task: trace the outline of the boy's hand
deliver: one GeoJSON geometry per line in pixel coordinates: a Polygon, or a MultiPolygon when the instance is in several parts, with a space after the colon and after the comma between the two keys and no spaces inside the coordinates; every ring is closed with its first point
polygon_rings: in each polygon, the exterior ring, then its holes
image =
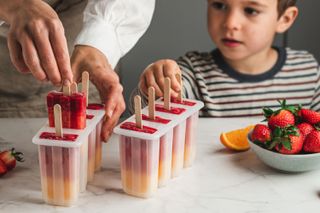
{"type": "Polygon", "coordinates": [[[160,60],[154,63],[149,65],[144,71],[140,77],[139,85],[139,89],[145,94],[148,94],[148,88],[152,86],[153,87],[155,88],[155,93],[157,97],[162,97],[164,92],[164,78],[169,77],[171,81],[171,90],[172,88],[171,95],[172,97],[176,97],[178,96],[178,92],[181,90],[181,86],[178,81],[176,77],[176,74],[181,74],[181,71],[177,63],[173,60],[167,59],[163,59],[165,60],[160,60]]]}
{"type": "Polygon", "coordinates": [[[104,54],[95,48],[88,46],[81,45],[77,45],[72,55],[71,62],[72,60],[72,69],[74,73],[74,77],[76,82],[80,82],[82,71],[88,71],[90,75],[90,80],[96,87],[99,92],[101,100],[105,105],[106,115],[103,124],[102,128],[101,137],[103,141],[107,141],[111,135],[114,127],[117,123],[121,115],[125,109],[125,104],[122,92],[124,91],[120,83],[117,73],[113,70],[109,64],[107,59],[104,54]]]}
{"type": "Polygon", "coordinates": [[[18,71],[25,73],[31,72],[35,78],[41,81],[49,80],[55,85],[61,85],[61,83],[68,85],[72,80],[72,74],[69,55],[63,26],[56,12],[45,2],[37,0],[12,0],[8,1],[0,0],[0,17],[10,25],[8,36],[8,46],[11,60],[18,71]]]}

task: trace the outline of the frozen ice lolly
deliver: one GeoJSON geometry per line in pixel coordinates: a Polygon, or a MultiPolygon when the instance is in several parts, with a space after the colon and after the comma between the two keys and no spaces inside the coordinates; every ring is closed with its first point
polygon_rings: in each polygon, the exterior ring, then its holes
{"type": "Polygon", "coordinates": [[[41,180],[42,192],[44,200],[49,204],[56,205],[69,206],[73,204],[77,201],[79,192],[79,185],[80,177],[84,175],[80,173],[80,156],[81,142],[82,138],[75,132],[67,132],[61,137],[56,135],[52,128],[44,127],[37,134],[33,139],[33,143],[38,144],[39,157],[39,161],[41,180]]]}
{"type": "Polygon", "coordinates": [[[49,125],[50,127],[54,127],[54,111],[53,109],[55,104],[60,104],[60,99],[63,94],[62,92],[52,91],[48,93],[47,98],[47,103],[48,115],[49,125]]]}
{"type": "MultiPolygon", "coordinates": [[[[102,123],[103,121],[101,116],[100,120],[96,126],[95,130],[96,134],[95,139],[96,139],[95,148],[95,171],[99,171],[101,169],[102,159],[102,148],[101,133],[102,123]]],[[[90,103],[89,105],[88,103],[87,109],[90,111],[104,113],[104,106],[103,104],[95,103],[90,103]]]]}
{"type": "Polygon", "coordinates": [[[196,131],[198,124],[198,114],[200,113],[196,112],[188,118],[187,117],[186,126],[185,146],[184,161],[184,168],[192,166],[193,163],[196,155],[196,131]]]}
{"type": "Polygon", "coordinates": [[[80,93],[73,93],[70,97],[70,108],[71,114],[70,112],[71,124],[71,128],[74,129],[84,129],[86,126],[86,98],[84,94],[80,93]]]}
{"type": "Polygon", "coordinates": [[[93,180],[95,168],[95,159],[96,137],[96,133],[95,129],[89,134],[88,143],[88,182],[91,182],[93,180]]]}
{"type": "Polygon", "coordinates": [[[121,173],[122,185],[125,192],[131,195],[142,197],[148,197],[152,196],[157,189],[158,185],[158,173],[159,151],[159,139],[155,140],[145,140],[123,136],[120,136],[120,151],[121,173]]]}
{"type": "MultiPolygon", "coordinates": [[[[162,136],[160,138],[159,159],[159,167],[158,182],[158,186],[160,187],[164,186],[171,177],[171,173],[172,155],[172,148],[173,134],[173,130],[171,129],[166,133],[162,136]]],[[[154,120],[147,116],[147,115],[143,114],[141,119],[148,121],[157,123],[162,124],[167,124],[172,120],[166,119],[156,115],[154,120]]]]}
{"type": "Polygon", "coordinates": [[[48,93],[47,98],[48,115],[49,121],[49,126],[54,128],[53,107],[56,104],[60,104],[62,109],[62,120],[63,128],[82,129],[84,129],[86,125],[86,102],[85,95],[81,93],[73,93],[72,95],[68,96],[69,95],[65,95],[61,92],[53,91],[48,93]]]}

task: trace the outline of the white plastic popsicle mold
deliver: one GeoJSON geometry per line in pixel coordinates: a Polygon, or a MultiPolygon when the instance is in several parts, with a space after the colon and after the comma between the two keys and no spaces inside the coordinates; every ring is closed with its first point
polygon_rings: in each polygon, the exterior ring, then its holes
{"type": "MultiPolygon", "coordinates": [[[[141,168],[143,161],[139,159],[135,161],[130,157],[134,149],[141,149],[138,142],[144,142],[153,143],[153,146],[159,146],[159,153],[148,153],[150,150],[141,151],[140,154],[142,159],[143,154],[152,156],[144,166],[157,158],[159,161],[157,167],[154,171],[154,174],[149,174],[149,178],[154,177],[157,172],[158,180],[157,186],[164,186],[170,177],[178,176],[183,167],[185,159],[185,150],[186,136],[188,131],[195,131],[195,126],[192,130],[186,129],[187,125],[187,119],[198,115],[198,111],[203,107],[203,103],[200,101],[183,99],[194,103],[194,106],[189,106],[175,103],[171,103],[171,107],[186,109],[179,115],[165,112],[161,112],[156,110],[155,115],[171,121],[166,124],[159,123],[153,121],[143,120],[143,125],[158,130],[152,134],[125,129],[120,127],[123,123],[130,122],[135,123],[135,119],[134,115],[124,121],[114,128],[114,133],[120,135],[120,155],[121,163],[122,181],[125,192],[129,194],[141,197],[150,197],[156,190],[155,185],[145,185],[141,188],[142,181],[139,174],[140,168],[135,171],[132,169],[139,166],[134,165],[139,161],[141,168]],[[169,152],[171,156],[168,155],[169,152]]],[[[163,106],[163,101],[159,98],[154,104],[163,106]]],[[[148,115],[148,108],[146,107],[142,110],[142,114],[148,115]]],[[[195,142],[193,141],[191,146],[187,145],[190,147],[195,148],[195,142]]],[[[190,161],[189,157],[186,158],[190,161]]],[[[149,182],[152,182],[150,178],[149,182]]],[[[188,144],[192,142],[189,141],[188,144]]]]}
{"type": "Polygon", "coordinates": [[[88,179],[90,180],[93,178],[93,174],[95,167],[95,156],[91,154],[95,152],[96,142],[97,125],[100,123],[104,115],[104,110],[87,110],[87,115],[91,115],[92,118],[86,120],[86,128],[82,130],[63,128],[64,135],[69,134],[77,135],[77,137],[74,141],[58,140],[46,139],[40,138],[41,133],[46,132],[55,133],[55,128],[49,127],[47,123],[40,129],[32,139],[32,142],[39,146],[39,161],[43,196],[46,202],[50,204],[68,206],[73,204],[77,199],[79,191],[81,192],[85,191],[88,179]],[[76,176],[72,180],[72,184],[69,184],[68,187],[63,188],[62,186],[66,185],[68,181],[66,178],[68,173],[65,167],[68,167],[69,173],[76,176]],[[65,159],[69,156],[65,153],[70,153],[69,159],[74,159],[65,163],[65,159]],[[71,199],[64,199],[69,192],[71,199]],[[76,183],[77,187],[74,186],[76,183]],[[75,196],[75,191],[77,192],[75,196]]]}

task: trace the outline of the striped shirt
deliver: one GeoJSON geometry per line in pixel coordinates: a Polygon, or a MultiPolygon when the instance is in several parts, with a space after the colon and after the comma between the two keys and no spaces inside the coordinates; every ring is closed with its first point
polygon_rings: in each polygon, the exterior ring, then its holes
{"type": "Polygon", "coordinates": [[[305,51],[298,51],[287,48],[282,48],[274,47],[279,52],[277,61],[271,69],[261,74],[255,75],[251,75],[240,73],[229,66],[224,60],[219,50],[217,49],[210,53],[190,52],[177,60],[182,72],[184,97],[203,101],[205,105],[200,112],[200,116],[207,117],[235,117],[258,116],[263,115],[262,108],[265,107],[275,109],[279,107],[277,100],[287,99],[287,104],[300,104],[304,107],[319,111],[320,107],[319,74],[320,76],[319,64],[311,54],[305,51]]]}

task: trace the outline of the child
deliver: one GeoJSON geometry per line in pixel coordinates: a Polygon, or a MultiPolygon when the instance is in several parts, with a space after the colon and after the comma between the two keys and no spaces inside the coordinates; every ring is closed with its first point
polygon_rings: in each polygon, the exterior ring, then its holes
{"type": "Polygon", "coordinates": [[[282,33],[290,28],[297,16],[298,10],[295,4],[297,0],[208,0],[208,29],[210,36],[217,48],[211,52],[190,52],[176,61],[170,60],[160,60],[148,66],[140,77],[138,94],[147,94],[147,88],[151,86],[155,87],[157,97],[163,95],[164,81],[165,76],[171,78],[173,97],[181,89],[186,98],[197,99],[204,102],[205,106],[200,113],[201,116],[218,117],[239,117],[261,115],[263,106],[273,108],[278,105],[276,100],[287,99],[288,104],[301,104],[305,107],[318,111],[320,107],[319,100],[319,65],[312,55],[305,51],[296,51],[289,48],[273,47],[272,44],[276,33],[282,33]],[[182,71],[183,83],[183,89],[181,87],[174,75],[182,71]]]}

